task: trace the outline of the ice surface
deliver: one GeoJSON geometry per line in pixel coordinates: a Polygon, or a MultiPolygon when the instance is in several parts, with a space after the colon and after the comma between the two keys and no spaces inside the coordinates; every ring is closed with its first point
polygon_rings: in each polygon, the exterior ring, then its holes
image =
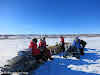
{"type": "MultiPolygon", "coordinates": [[[[35,75],[57,75],[55,74],[60,75],[67,75],[65,74],[71,75],[75,75],[73,74],[79,75],[77,74],[82,75],[93,75],[100,74],[100,48],[100,37],[81,37],[81,39],[85,40],[87,42],[87,46],[85,46],[89,49],[85,51],[86,55],[81,57],[81,60],[77,60],[74,58],[65,59],[59,56],[59,55],[54,56],[53,55],[54,59],[53,61],[50,61],[43,65],[38,69],[36,70],[35,75]]],[[[16,55],[19,50],[24,50],[22,49],[28,48],[29,42],[32,40],[30,39],[16,39],[10,40],[12,39],[7,39],[5,40],[0,40],[0,66],[4,65],[8,59],[11,59],[12,57],[16,56],[16,55]]],[[[55,45],[57,41],[58,42],[60,41],[59,38],[48,38],[50,39],[45,39],[47,40],[47,44],[50,45],[55,45]]],[[[72,40],[72,38],[65,38],[65,42],[71,42],[72,40]]]]}

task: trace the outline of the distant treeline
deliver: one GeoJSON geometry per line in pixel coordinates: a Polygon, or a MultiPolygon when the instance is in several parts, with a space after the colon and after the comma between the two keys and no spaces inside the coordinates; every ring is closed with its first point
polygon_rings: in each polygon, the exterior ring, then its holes
{"type": "Polygon", "coordinates": [[[54,34],[46,35],[45,33],[45,35],[31,34],[22,34],[18,35],[0,35],[0,39],[21,39],[25,38],[30,39],[34,37],[39,38],[43,37],[44,36],[48,38],[60,38],[58,37],[62,36],[66,38],[71,38],[76,36],[87,37],[100,37],[100,34],[63,34],[57,35],[59,34],[54,34]]]}

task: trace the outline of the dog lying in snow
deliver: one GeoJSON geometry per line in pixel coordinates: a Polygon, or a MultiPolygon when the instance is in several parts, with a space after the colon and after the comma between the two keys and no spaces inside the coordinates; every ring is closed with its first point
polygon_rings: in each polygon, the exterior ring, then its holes
{"type": "MultiPolygon", "coordinates": [[[[48,48],[51,52],[53,54],[58,54],[63,51],[61,48],[60,44],[57,43],[56,45],[52,46],[48,46],[48,48]]],[[[65,42],[65,49],[67,49],[70,44],[69,42],[65,42]]]]}

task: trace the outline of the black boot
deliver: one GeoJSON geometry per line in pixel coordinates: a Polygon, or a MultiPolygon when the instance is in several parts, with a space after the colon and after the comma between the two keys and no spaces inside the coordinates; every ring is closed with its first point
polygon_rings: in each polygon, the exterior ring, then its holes
{"type": "Polygon", "coordinates": [[[48,58],[51,60],[53,60],[53,58],[48,58]]]}
{"type": "Polygon", "coordinates": [[[75,57],[78,59],[80,59],[80,57],[75,57]]]}
{"type": "Polygon", "coordinates": [[[44,62],[47,62],[48,60],[49,59],[45,56],[42,57],[42,58],[44,62]]]}

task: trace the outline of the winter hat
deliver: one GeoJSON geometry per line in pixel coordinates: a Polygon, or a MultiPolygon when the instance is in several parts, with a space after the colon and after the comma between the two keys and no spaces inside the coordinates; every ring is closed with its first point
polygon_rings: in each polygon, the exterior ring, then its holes
{"type": "Polygon", "coordinates": [[[37,38],[33,38],[32,40],[33,42],[37,42],[37,38]]]}

